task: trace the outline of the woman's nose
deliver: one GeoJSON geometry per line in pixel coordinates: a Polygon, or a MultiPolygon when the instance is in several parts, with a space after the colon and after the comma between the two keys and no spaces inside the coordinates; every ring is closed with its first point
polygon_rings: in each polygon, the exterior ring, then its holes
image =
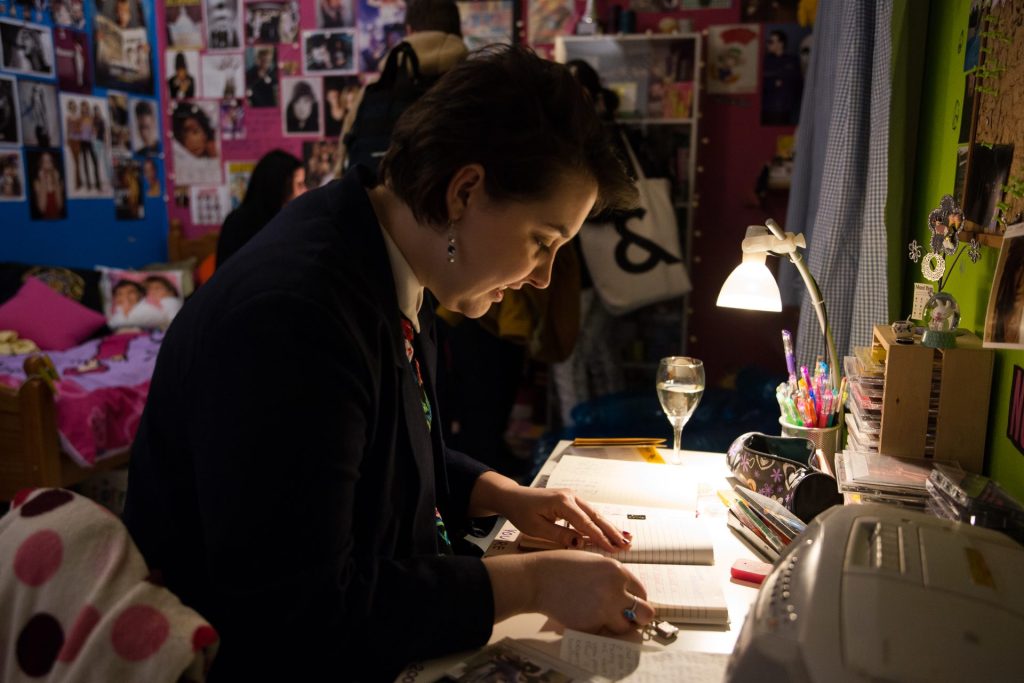
{"type": "Polygon", "coordinates": [[[538,264],[530,274],[528,278],[529,283],[534,287],[538,289],[544,289],[548,287],[550,283],[554,259],[554,251],[538,264]]]}

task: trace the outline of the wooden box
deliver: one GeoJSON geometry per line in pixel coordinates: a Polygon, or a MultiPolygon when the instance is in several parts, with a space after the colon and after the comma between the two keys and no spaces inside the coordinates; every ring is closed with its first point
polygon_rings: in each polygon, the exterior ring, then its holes
{"type": "Polygon", "coordinates": [[[981,348],[981,340],[971,333],[957,337],[957,347],[948,349],[933,349],[919,344],[897,344],[890,326],[875,325],[873,344],[882,346],[886,353],[885,376],[879,450],[881,454],[911,458],[924,458],[930,408],[935,406],[931,391],[935,382],[939,385],[933,459],[957,461],[966,470],[980,474],[983,469],[991,382],[994,360],[994,351],[981,348]]]}

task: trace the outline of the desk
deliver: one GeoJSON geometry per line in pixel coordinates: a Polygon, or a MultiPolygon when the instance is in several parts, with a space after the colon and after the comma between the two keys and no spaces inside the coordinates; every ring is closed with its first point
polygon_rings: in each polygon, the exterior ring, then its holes
{"type": "MultiPolygon", "coordinates": [[[[761,560],[751,548],[727,527],[727,509],[717,497],[717,490],[731,489],[730,472],[721,453],[683,451],[681,465],[650,465],[654,467],[678,467],[692,473],[698,484],[698,521],[705,526],[713,541],[715,557],[715,567],[719,572],[730,615],[730,627],[681,625],[677,638],[666,645],[653,641],[643,642],[644,653],[667,648],[723,654],[731,653],[750,607],[757,593],[757,586],[730,578],[730,569],[735,560],[742,558],[761,560]]],[[[493,643],[507,637],[521,639],[552,656],[558,657],[561,639],[561,627],[540,613],[517,615],[496,624],[489,642],[493,643]]],[[[468,653],[462,653],[411,666],[396,681],[435,681],[456,663],[465,658],[468,653]]],[[[533,482],[532,486],[543,486],[564,452],[572,445],[570,441],[560,441],[533,482]]],[[[517,532],[505,520],[500,520],[489,538],[483,540],[484,547],[493,548],[494,542],[517,532]]]]}

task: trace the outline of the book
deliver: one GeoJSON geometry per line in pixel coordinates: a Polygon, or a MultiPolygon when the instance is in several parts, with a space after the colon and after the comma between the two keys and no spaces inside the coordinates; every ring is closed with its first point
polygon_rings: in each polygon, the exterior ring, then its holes
{"type": "Polygon", "coordinates": [[[669,508],[695,513],[697,504],[697,485],[687,468],[664,464],[584,457],[565,453],[547,480],[546,488],[571,488],[587,502],[669,508]]]}
{"type": "Polygon", "coordinates": [[[729,624],[728,606],[721,586],[721,575],[714,567],[693,565],[635,564],[625,564],[626,568],[636,576],[647,590],[647,599],[655,609],[657,619],[677,623],[716,625],[729,624]]]}
{"type": "Polygon", "coordinates": [[[611,680],[579,667],[563,659],[549,655],[542,651],[523,642],[508,638],[504,638],[477,651],[447,671],[445,676],[439,679],[439,683],[465,682],[534,680],[555,683],[570,683],[576,681],[606,682],[611,680]]]}

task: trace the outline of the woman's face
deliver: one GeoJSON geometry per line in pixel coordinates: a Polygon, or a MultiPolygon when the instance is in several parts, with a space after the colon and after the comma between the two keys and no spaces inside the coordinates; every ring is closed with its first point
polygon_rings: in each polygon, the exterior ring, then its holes
{"type": "Polygon", "coordinates": [[[45,153],[41,155],[40,159],[41,171],[48,172],[54,170],[54,163],[52,158],[49,153],[45,153]]]}
{"type": "Polygon", "coordinates": [[[155,181],[157,176],[155,164],[152,161],[146,160],[143,165],[143,171],[144,175],[148,182],[155,181]]]}
{"type": "Polygon", "coordinates": [[[301,167],[296,169],[292,177],[291,194],[289,198],[289,201],[298,197],[306,191],[305,176],[305,169],[301,167]]]}
{"type": "MultiPolygon", "coordinates": [[[[478,166],[471,166],[479,170],[478,182],[472,184],[462,211],[454,225],[456,246],[455,263],[447,263],[447,254],[439,249],[433,271],[423,282],[439,299],[443,306],[473,319],[484,315],[493,303],[502,301],[505,288],[519,289],[526,284],[542,289],[549,285],[554,254],[578,232],[597,199],[597,186],[595,181],[579,173],[566,173],[554,187],[549,198],[530,202],[496,201],[488,197],[483,187],[483,169],[478,166]]],[[[463,172],[456,173],[456,181],[463,172]]]]}
{"type": "Polygon", "coordinates": [[[207,150],[207,146],[209,139],[200,123],[194,117],[190,117],[185,120],[182,128],[183,132],[183,145],[193,156],[204,156],[207,150]]]}
{"type": "Polygon", "coordinates": [[[133,287],[117,287],[113,293],[113,301],[115,308],[122,310],[126,313],[138,303],[141,298],[138,291],[133,287]]]}
{"type": "Polygon", "coordinates": [[[312,112],[313,105],[313,101],[311,97],[304,95],[295,100],[293,107],[294,116],[300,120],[304,120],[309,118],[312,112]]]}

